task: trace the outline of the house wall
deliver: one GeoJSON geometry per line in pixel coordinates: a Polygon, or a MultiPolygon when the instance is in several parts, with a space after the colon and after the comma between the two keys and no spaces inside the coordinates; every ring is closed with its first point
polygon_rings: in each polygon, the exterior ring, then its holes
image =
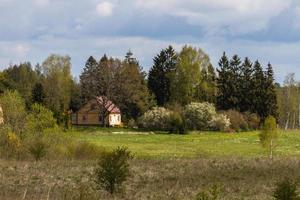
{"type": "Polygon", "coordinates": [[[76,118],[77,117],[76,121],[77,123],[75,124],[82,125],[100,125],[101,123],[101,121],[99,119],[99,114],[97,113],[77,113],[77,114],[76,118]]]}
{"type": "Polygon", "coordinates": [[[112,126],[117,126],[121,125],[121,115],[119,114],[109,114],[109,125],[112,126]]]}

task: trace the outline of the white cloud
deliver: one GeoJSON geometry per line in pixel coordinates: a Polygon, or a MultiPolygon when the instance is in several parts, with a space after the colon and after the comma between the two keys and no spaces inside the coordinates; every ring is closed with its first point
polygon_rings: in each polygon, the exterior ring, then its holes
{"type": "Polygon", "coordinates": [[[33,0],[35,5],[42,7],[44,7],[48,5],[49,4],[49,0],[33,0]]]}
{"type": "Polygon", "coordinates": [[[187,22],[193,25],[199,25],[206,29],[209,32],[215,33],[220,31],[235,34],[260,31],[266,28],[270,20],[289,8],[292,4],[293,0],[215,0],[184,0],[186,1],[178,0],[150,0],[152,1],[144,0],[135,0],[135,5],[139,8],[148,11],[157,12],[163,15],[168,15],[185,18],[187,22]]]}
{"type": "Polygon", "coordinates": [[[104,1],[106,2],[102,2],[98,4],[97,4],[96,8],[98,15],[105,17],[110,16],[113,14],[114,4],[113,4],[110,2],[104,1]]]}

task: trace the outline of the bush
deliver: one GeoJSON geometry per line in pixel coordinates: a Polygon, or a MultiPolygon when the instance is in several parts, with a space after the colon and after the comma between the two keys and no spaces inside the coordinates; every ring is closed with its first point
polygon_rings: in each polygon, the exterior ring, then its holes
{"type": "Polygon", "coordinates": [[[95,175],[96,177],[95,181],[98,187],[98,188],[102,188],[109,192],[110,194],[114,194],[121,186],[124,181],[126,181],[129,175],[129,162],[128,164],[129,159],[132,159],[132,156],[130,152],[125,148],[117,148],[112,152],[104,154],[100,159],[98,163],[98,165],[95,171],[95,175]]]}
{"type": "Polygon", "coordinates": [[[214,116],[210,123],[210,126],[212,130],[219,131],[228,131],[230,127],[231,123],[229,118],[226,115],[222,114],[216,114],[218,115],[214,116]]]}
{"type": "Polygon", "coordinates": [[[184,117],[186,128],[188,128],[190,130],[208,130],[209,128],[210,123],[212,120],[215,115],[216,117],[216,110],[213,104],[211,104],[206,102],[204,103],[192,103],[188,105],[185,107],[183,115],[184,117]]]}
{"type": "Polygon", "coordinates": [[[30,138],[28,143],[27,144],[27,148],[29,153],[32,155],[36,162],[40,160],[46,156],[47,151],[49,147],[48,143],[43,138],[39,137],[33,137],[31,138],[30,138]]]}
{"type": "Polygon", "coordinates": [[[134,119],[130,119],[127,124],[127,127],[132,129],[136,129],[137,128],[137,124],[135,120],[134,119]]]}
{"type": "Polygon", "coordinates": [[[295,183],[288,179],[285,179],[284,181],[277,183],[276,188],[274,192],[273,197],[277,200],[299,200],[300,198],[298,194],[297,193],[297,188],[296,183],[295,183]]]}
{"type": "Polygon", "coordinates": [[[258,130],[260,126],[260,121],[261,121],[259,116],[258,115],[254,113],[250,113],[246,112],[244,115],[245,120],[246,119],[248,126],[249,129],[254,130],[258,130]]]}
{"type": "Polygon", "coordinates": [[[225,114],[230,120],[231,125],[230,126],[231,129],[238,132],[240,131],[244,131],[248,130],[248,125],[246,119],[245,119],[243,114],[235,110],[230,110],[222,112],[222,114],[225,114]]]}
{"type": "Polygon", "coordinates": [[[14,133],[10,131],[9,132],[5,132],[1,133],[1,152],[2,156],[8,159],[13,158],[20,158],[21,151],[23,150],[21,141],[17,134],[14,133]]]}
{"type": "Polygon", "coordinates": [[[3,111],[4,123],[9,126],[11,127],[13,133],[15,133],[18,135],[23,132],[25,121],[26,113],[25,108],[25,104],[24,100],[17,91],[7,91],[1,96],[0,101],[0,103],[2,107],[3,111]]]}
{"type": "Polygon", "coordinates": [[[56,121],[53,115],[52,111],[49,110],[43,106],[38,104],[33,104],[31,108],[30,114],[27,116],[26,121],[26,128],[27,132],[35,134],[40,134],[46,130],[46,129],[55,128],[56,124],[56,121]]]}
{"type": "Polygon", "coordinates": [[[154,108],[146,112],[139,120],[139,127],[142,128],[149,130],[153,130],[153,131],[157,130],[164,131],[162,130],[168,131],[170,127],[170,121],[171,111],[168,110],[162,107],[154,107],[154,108]]]}
{"type": "Polygon", "coordinates": [[[169,126],[170,126],[169,132],[172,133],[180,134],[184,134],[185,133],[184,124],[182,118],[180,114],[176,112],[172,112],[170,116],[169,126]]]}

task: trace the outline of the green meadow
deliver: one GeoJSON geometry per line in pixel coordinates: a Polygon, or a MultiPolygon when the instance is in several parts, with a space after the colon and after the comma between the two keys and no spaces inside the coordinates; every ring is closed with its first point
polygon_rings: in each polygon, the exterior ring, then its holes
{"type": "MultiPolygon", "coordinates": [[[[205,132],[194,132],[184,135],[174,135],[165,133],[139,132],[132,130],[124,129],[82,128],[78,128],[71,131],[75,136],[81,140],[90,142],[110,150],[119,146],[126,147],[138,157],[167,158],[177,157],[178,158],[209,157],[236,157],[253,158],[266,156],[267,152],[260,144],[259,140],[258,131],[237,133],[205,132]]],[[[275,156],[279,156],[283,157],[288,156],[295,156],[300,155],[300,131],[286,131],[280,130],[280,136],[276,143],[275,156]]]]}

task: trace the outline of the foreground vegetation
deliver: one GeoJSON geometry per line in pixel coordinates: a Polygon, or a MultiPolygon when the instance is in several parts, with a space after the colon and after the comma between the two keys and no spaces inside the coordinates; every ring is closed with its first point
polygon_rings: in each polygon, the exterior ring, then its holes
{"type": "Polygon", "coordinates": [[[299,181],[300,173],[299,168],[300,162],[298,158],[276,159],[272,162],[265,159],[246,159],[228,158],[224,159],[220,158],[216,159],[194,158],[196,159],[165,159],[161,160],[153,159],[136,159],[130,162],[131,170],[131,175],[124,185],[123,191],[117,194],[113,197],[106,192],[101,190],[96,190],[93,179],[93,173],[97,162],[91,161],[87,162],[79,161],[66,162],[60,161],[44,161],[36,163],[30,162],[0,161],[1,180],[0,195],[4,200],[22,199],[26,191],[26,199],[84,199],[82,200],[104,199],[196,199],[197,194],[202,191],[207,190],[214,185],[218,185],[220,189],[220,199],[226,199],[230,200],[239,199],[262,199],[266,200],[271,199],[277,182],[288,177],[292,177],[299,181]]]}

